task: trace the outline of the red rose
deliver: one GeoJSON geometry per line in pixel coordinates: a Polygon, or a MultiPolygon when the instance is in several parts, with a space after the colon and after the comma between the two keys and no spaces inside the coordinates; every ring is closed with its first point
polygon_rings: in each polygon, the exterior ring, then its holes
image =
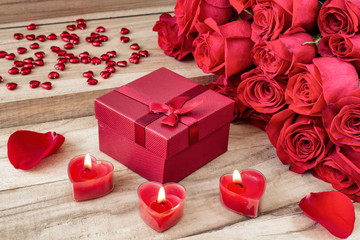
{"type": "MultiPolygon", "coordinates": [[[[333,104],[329,104],[327,108],[323,112],[322,116],[324,125],[328,133],[330,138],[335,144],[343,146],[349,146],[354,150],[360,152],[360,89],[354,91],[347,96],[342,98],[333,104]]],[[[335,88],[334,91],[338,91],[335,88]]]]}
{"type": "Polygon", "coordinates": [[[224,74],[228,77],[245,70],[253,64],[250,52],[253,45],[253,43],[250,38],[251,30],[250,25],[247,21],[241,20],[235,21],[219,26],[216,23],[213,19],[209,18],[203,23],[198,23],[196,27],[200,35],[194,40],[193,44],[194,48],[193,53],[197,65],[206,73],[224,74]]]}
{"type": "Polygon", "coordinates": [[[249,108],[244,112],[242,113],[241,118],[249,120],[251,124],[265,131],[266,127],[271,119],[273,115],[272,114],[268,114],[260,113],[254,110],[254,109],[249,108]]]}
{"type": "Polygon", "coordinates": [[[305,33],[295,33],[297,34],[285,35],[281,35],[277,40],[271,41],[260,41],[256,43],[252,50],[253,56],[256,63],[265,73],[271,77],[287,74],[292,66],[296,63],[310,63],[316,54],[316,48],[315,44],[304,44],[304,43],[313,41],[313,39],[309,34],[305,33]]]}
{"type": "Polygon", "coordinates": [[[191,33],[196,32],[195,25],[197,21],[203,22],[206,18],[213,18],[217,24],[221,25],[228,22],[232,16],[232,9],[229,0],[177,0],[174,13],[177,18],[177,22],[179,26],[179,35],[185,34],[187,36],[191,33]]]}
{"type": "Polygon", "coordinates": [[[358,72],[360,69],[360,35],[358,34],[352,36],[340,34],[333,34],[335,35],[330,35],[322,38],[319,42],[318,49],[320,56],[335,56],[344,61],[349,62],[354,65],[358,72]]]}
{"type": "Polygon", "coordinates": [[[336,147],[336,151],[335,151],[329,156],[320,161],[318,165],[314,167],[313,175],[318,178],[324,181],[332,184],[333,188],[340,191],[345,194],[350,198],[355,201],[360,202],[360,167],[359,169],[360,154],[359,152],[355,152],[349,149],[336,147]]]}
{"type": "Polygon", "coordinates": [[[253,5],[254,20],[252,24],[252,30],[253,30],[251,39],[255,42],[260,39],[267,40],[274,40],[278,38],[281,33],[289,32],[293,32],[300,28],[310,31],[315,27],[318,10],[318,0],[265,0],[263,1],[257,1],[257,4],[253,5]]]}
{"type": "Polygon", "coordinates": [[[172,17],[170,14],[164,13],[160,16],[159,22],[157,21],[152,30],[158,32],[158,43],[159,47],[163,50],[166,55],[171,56],[178,60],[180,60],[192,52],[192,43],[195,38],[186,38],[184,33],[179,36],[178,33],[179,28],[176,22],[176,17],[172,17]]]}
{"type": "Polygon", "coordinates": [[[343,62],[336,58],[324,57],[313,59],[313,64],[295,64],[289,75],[289,79],[285,94],[286,101],[289,105],[289,108],[300,114],[315,116],[321,116],[323,110],[327,105],[336,101],[343,96],[358,88],[358,76],[354,67],[350,63],[343,62]]]}
{"type": "Polygon", "coordinates": [[[227,80],[224,75],[222,75],[218,77],[218,78],[215,82],[208,84],[206,87],[227,97],[235,101],[234,111],[234,115],[233,120],[237,119],[241,113],[240,111],[240,107],[239,105],[241,104],[237,96],[236,87],[237,89],[238,84],[241,80],[240,76],[236,75],[232,77],[231,81],[227,82],[228,78],[227,80]]]}
{"type": "Polygon", "coordinates": [[[315,167],[322,159],[326,157],[329,151],[333,145],[330,141],[322,124],[321,118],[299,115],[289,109],[286,109],[274,115],[267,126],[266,131],[271,142],[276,148],[277,154],[280,160],[284,164],[290,164],[290,170],[298,173],[302,173],[315,167]]]}
{"type": "Polygon", "coordinates": [[[248,107],[252,108],[258,112],[263,113],[275,113],[284,108],[285,104],[285,95],[286,81],[282,80],[278,80],[272,79],[265,75],[263,73],[260,68],[255,68],[249,72],[245,73],[241,76],[242,81],[239,85],[237,89],[238,97],[243,104],[248,107]]]}
{"type": "Polygon", "coordinates": [[[359,31],[360,4],[358,1],[346,0],[329,0],[324,3],[319,12],[318,18],[317,20],[319,29],[322,35],[322,36],[326,36],[338,33],[349,34],[353,34],[359,31]]]}
{"type": "Polygon", "coordinates": [[[256,3],[256,0],[230,0],[230,4],[236,9],[239,14],[244,10],[252,6],[256,3]]]}

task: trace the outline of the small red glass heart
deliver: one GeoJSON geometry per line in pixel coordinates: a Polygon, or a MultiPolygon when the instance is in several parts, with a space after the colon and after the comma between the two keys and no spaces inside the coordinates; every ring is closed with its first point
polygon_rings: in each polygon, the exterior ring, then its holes
{"type": "Polygon", "coordinates": [[[19,168],[24,170],[29,169],[33,167],[40,162],[40,160],[47,156],[52,154],[58,150],[66,139],[63,136],[54,132],[41,133],[30,131],[25,130],[17,131],[10,135],[7,145],[8,151],[8,157],[11,163],[15,168],[19,168]]]}
{"type": "Polygon", "coordinates": [[[259,172],[255,170],[243,170],[240,174],[241,178],[240,182],[234,182],[233,175],[223,175],[220,179],[219,187],[220,189],[220,200],[223,204],[225,206],[234,211],[245,215],[251,217],[257,217],[260,207],[261,199],[263,194],[265,190],[266,181],[264,176],[259,172]],[[232,185],[239,184],[239,191],[232,185]]]}
{"type": "Polygon", "coordinates": [[[73,199],[76,201],[82,201],[97,198],[105,195],[111,192],[113,188],[113,166],[110,162],[104,161],[97,161],[95,157],[89,156],[91,160],[90,166],[86,165],[84,161],[86,157],[85,155],[75,156],[69,163],[68,168],[68,175],[73,187],[73,199]]]}
{"type": "Polygon", "coordinates": [[[175,183],[168,183],[163,185],[159,183],[155,182],[148,182],[140,185],[138,189],[139,203],[139,209],[140,215],[144,222],[156,231],[161,232],[166,230],[173,226],[181,219],[183,212],[185,201],[186,192],[184,187],[179,184],[175,183]],[[161,187],[163,187],[165,195],[161,202],[159,202],[159,192],[161,187]]]}

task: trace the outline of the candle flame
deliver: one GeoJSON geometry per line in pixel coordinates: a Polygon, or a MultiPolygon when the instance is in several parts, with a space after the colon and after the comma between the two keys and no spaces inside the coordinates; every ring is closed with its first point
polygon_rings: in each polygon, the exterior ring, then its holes
{"type": "Polygon", "coordinates": [[[233,182],[237,183],[241,183],[242,181],[241,176],[238,170],[234,170],[233,175],[233,182]]]}
{"type": "Polygon", "coordinates": [[[92,164],[90,155],[88,154],[86,154],[84,161],[84,167],[90,169],[91,169],[92,164]]]}
{"type": "Polygon", "coordinates": [[[164,202],[166,198],[165,195],[165,191],[163,187],[161,187],[158,194],[158,198],[157,199],[158,203],[160,203],[164,202]]]}

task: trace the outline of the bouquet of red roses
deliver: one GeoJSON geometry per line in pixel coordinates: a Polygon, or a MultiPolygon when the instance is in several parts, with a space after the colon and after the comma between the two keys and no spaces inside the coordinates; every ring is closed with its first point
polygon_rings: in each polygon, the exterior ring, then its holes
{"type": "Polygon", "coordinates": [[[191,53],[198,66],[206,73],[213,73],[219,75],[219,79],[208,87],[235,100],[236,104],[234,119],[245,118],[266,131],[272,144],[276,147],[278,158],[285,164],[290,164],[290,170],[299,173],[310,172],[316,177],[332,184],[334,188],[345,194],[355,201],[360,202],[360,96],[358,71],[360,71],[360,1],[340,0],[328,0],[323,3],[316,0],[178,0],[175,7],[175,16],[165,13],[161,15],[153,30],[158,32],[158,44],[166,54],[180,60],[191,53]]]}

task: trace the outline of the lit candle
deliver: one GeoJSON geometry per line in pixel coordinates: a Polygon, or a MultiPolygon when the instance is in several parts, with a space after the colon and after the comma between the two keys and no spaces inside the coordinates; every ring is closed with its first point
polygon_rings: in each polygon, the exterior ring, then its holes
{"type": "Polygon", "coordinates": [[[73,199],[76,201],[80,201],[92,199],[100,197],[105,195],[112,191],[113,187],[113,166],[110,162],[104,161],[98,161],[93,157],[88,154],[86,156],[82,155],[74,157],[70,162],[68,166],[68,175],[73,187],[73,199]]]}
{"type": "Polygon", "coordinates": [[[243,170],[240,174],[236,169],[233,174],[225,175],[220,178],[219,189],[220,187],[220,200],[225,206],[234,211],[251,217],[257,217],[258,214],[262,196],[264,192],[265,188],[266,181],[264,176],[259,172],[255,170],[243,170]]]}
{"type": "Polygon", "coordinates": [[[183,212],[183,208],[185,203],[185,198],[186,192],[184,187],[179,184],[175,183],[170,183],[163,185],[159,183],[155,182],[148,182],[140,185],[138,189],[139,203],[139,209],[140,215],[144,222],[156,231],[161,232],[166,230],[173,226],[179,221],[182,216],[183,212]]]}

